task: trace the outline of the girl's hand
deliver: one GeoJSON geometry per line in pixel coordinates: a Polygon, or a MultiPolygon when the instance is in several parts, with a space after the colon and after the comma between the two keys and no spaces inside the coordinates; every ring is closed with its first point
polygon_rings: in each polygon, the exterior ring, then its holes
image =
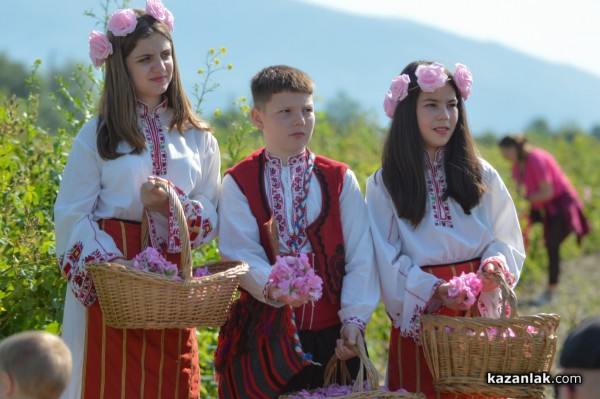
{"type": "Polygon", "coordinates": [[[478,271],[478,275],[481,277],[482,285],[482,292],[489,292],[494,290],[498,287],[498,283],[490,278],[489,276],[493,274],[498,270],[502,270],[500,265],[495,262],[490,262],[485,265],[478,271]]]}
{"type": "Polygon", "coordinates": [[[356,356],[356,353],[349,346],[356,346],[358,343],[362,335],[360,328],[354,324],[350,323],[344,325],[341,330],[340,335],[341,338],[336,341],[335,356],[344,361],[352,358],[356,356]]]}
{"type": "Polygon", "coordinates": [[[141,200],[145,208],[151,211],[159,212],[168,217],[169,213],[169,207],[168,196],[165,190],[158,186],[158,182],[162,182],[165,184],[169,184],[166,180],[156,177],[150,176],[147,181],[142,184],[140,191],[141,200]]]}
{"type": "Polygon", "coordinates": [[[470,309],[472,307],[469,305],[465,305],[463,302],[467,299],[466,295],[459,295],[453,298],[448,296],[448,291],[450,287],[450,283],[444,283],[439,285],[434,296],[441,300],[444,307],[455,310],[465,311],[470,309]]]}

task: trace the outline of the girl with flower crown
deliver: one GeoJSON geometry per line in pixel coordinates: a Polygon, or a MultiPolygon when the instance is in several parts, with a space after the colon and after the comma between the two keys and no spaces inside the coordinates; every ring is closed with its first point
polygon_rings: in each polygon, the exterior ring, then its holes
{"type": "MultiPolygon", "coordinates": [[[[436,393],[420,342],[420,319],[423,314],[463,316],[471,306],[464,295],[452,295],[450,280],[463,273],[501,270],[510,284],[516,285],[525,256],[519,222],[510,194],[495,169],[479,156],[466,119],[464,103],[471,93],[472,75],[464,65],[458,63],[454,75],[440,64],[429,62],[412,62],[393,81],[384,103],[385,112],[392,120],[384,145],[381,168],[368,179],[366,194],[370,222],[381,279],[382,295],[386,309],[393,323],[390,340],[387,379],[390,390],[402,388],[425,394],[427,398],[455,398],[459,395],[436,393]]],[[[483,316],[499,317],[500,294],[497,285],[482,275],[482,291],[475,305],[483,316]]]]}
{"type": "Polygon", "coordinates": [[[93,32],[90,36],[90,56],[95,67],[104,66],[104,83],[97,116],[85,124],[75,139],[66,165],[55,206],[56,248],[62,272],[68,280],[62,335],[72,352],[74,374],[63,398],[199,398],[199,372],[196,333],[195,329],[144,330],[140,329],[113,329],[105,324],[91,277],[85,266],[91,261],[109,261],[126,265],[140,252],[140,226],[142,211],[146,207],[151,246],[177,265],[181,248],[178,228],[166,192],[155,184],[159,181],[171,185],[178,194],[187,219],[192,247],[206,244],[215,237],[217,225],[216,209],[220,184],[220,161],[218,145],[207,124],[196,116],[182,87],[172,39],[173,16],[159,0],[148,0],[145,9],[120,9],[109,17],[107,33],[93,32]]]}

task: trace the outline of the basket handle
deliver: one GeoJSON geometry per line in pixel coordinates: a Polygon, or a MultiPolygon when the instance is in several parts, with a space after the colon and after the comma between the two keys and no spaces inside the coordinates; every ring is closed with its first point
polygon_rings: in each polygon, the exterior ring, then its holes
{"type": "Polygon", "coordinates": [[[517,298],[514,290],[510,287],[506,281],[504,274],[501,270],[497,269],[492,273],[483,273],[493,281],[497,282],[499,287],[501,291],[502,298],[501,307],[501,318],[506,318],[506,307],[508,303],[510,309],[510,313],[509,317],[514,318],[518,317],[518,309],[517,298]]]}
{"type": "MultiPolygon", "coordinates": [[[[168,196],[169,201],[173,208],[176,221],[180,232],[181,250],[180,266],[184,280],[184,285],[188,285],[191,280],[192,276],[191,247],[189,233],[187,222],[181,203],[177,194],[172,186],[164,183],[161,181],[155,181],[156,186],[165,190],[168,196]]],[[[147,210],[145,207],[142,214],[141,233],[141,246],[143,250],[150,245],[147,217],[147,210]]]]}
{"type": "MultiPolygon", "coordinates": [[[[365,380],[368,381],[370,390],[374,390],[379,389],[379,377],[376,368],[367,355],[365,343],[363,337],[359,336],[357,344],[350,347],[360,360],[359,371],[353,387],[353,392],[361,392],[365,390],[364,384],[365,380]]],[[[324,380],[324,385],[327,387],[338,380],[338,372],[340,379],[340,383],[348,386],[351,382],[351,377],[346,365],[346,362],[341,360],[334,354],[330,359],[325,367],[324,380]]]]}

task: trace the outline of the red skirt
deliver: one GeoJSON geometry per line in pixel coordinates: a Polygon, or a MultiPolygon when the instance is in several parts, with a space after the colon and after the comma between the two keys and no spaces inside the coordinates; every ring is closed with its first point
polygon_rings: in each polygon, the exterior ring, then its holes
{"type": "MultiPolygon", "coordinates": [[[[391,390],[403,388],[410,392],[420,392],[426,395],[426,399],[462,399],[471,398],[473,396],[448,393],[440,393],[435,390],[433,384],[433,377],[426,362],[422,345],[417,345],[413,338],[401,336],[399,328],[392,328],[389,346],[388,369],[388,385],[391,390]]],[[[422,270],[446,281],[462,273],[477,272],[480,264],[480,259],[475,259],[467,262],[447,265],[423,266],[422,270]]],[[[466,315],[464,311],[456,311],[442,306],[435,314],[457,317],[466,315]]]]}
{"type": "MultiPolygon", "coordinates": [[[[97,300],[88,310],[82,391],[82,398],[89,399],[140,398],[199,398],[199,373],[196,329],[172,329],[156,330],[134,329],[115,329],[105,325],[99,303],[97,300]]],[[[99,227],[112,236],[125,258],[130,259],[141,251],[140,224],[113,220],[102,220],[99,227]]],[[[171,262],[178,263],[179,253],[175,256],[166,256],[171,262]]]]}

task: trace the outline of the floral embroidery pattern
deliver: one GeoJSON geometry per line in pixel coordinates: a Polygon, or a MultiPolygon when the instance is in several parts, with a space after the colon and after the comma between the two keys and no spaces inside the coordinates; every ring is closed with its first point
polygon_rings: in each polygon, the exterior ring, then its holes
{"type": "Polygon", "coordinates": [[[164,101],[150,113],[148,107],[142,103],[138,103],[138,113],[141,130],[145,136],[148,147],[148,150],[152,157],[153,170],[153,174],[157,176],[164,176],[167,172],[167,155],[165,145],[164,129],[159,116],[159,111],[167,108],[167,101],[164,101]]]}
{"type": "Polygon", "coordinates": [[[439,226],[453,228],[452,217],[450,213],[447,200],[442,199],[447,187],[443,165],[443,160],[444,152],[442,148],[436,153],[435,160],[431,161],[427,155],[426,158],[426,164],[427,168],[426,175],[426,182],[436,226],[439,226]]]}
{"type": "Polygon", "coordinates": [[[302,197],[303,192],[304,178],[307,166],[306,162],[306,153],[302,153],[289,158],[287,168],[289,168],[291,188],[292,204],[287,204],[282,178],[284,165],[283,167],[280,159],[272,156],[266,151],[266,170],[268,195],[270,203],[278,229],[279,236],[286,244],[288,248],[292,248],[292,243],[295,238],[299,248],[303,246],[307,240],[306,230],[307,224],[306,218],[300,218],[302,197]],[[298,236],[295,237],[293,226],[289,225],[287,218],[288,213],[294,214],[292,220],[297,220],[301,219],[301,225],[298,231],[298,236]]]}
{"type": "Polygon", "coordinates": [[[359,328],[364,335],[366,328],[366,322],[359,318],[360,317],[353,316],[343,320],[343,325],[349,324],[353,324],[359,327],[359,328]]]}
{"type": "Polygon", "coordinates": [[[84,264],[95,261],[102,262],[111,260],[120,256],[120,254],[112,253],[103,253],[97,249],[93,251],[84,257],[83,262],[79,262],[83,251],[83,243],[79,240],[69,249],[65,255],[59,258],[62,268],[63,273],[70,283],[70,287],[74,295],[84,306],[89,307],[96,301],[96,294],[91,275],[85,268],[84,264]]]}

